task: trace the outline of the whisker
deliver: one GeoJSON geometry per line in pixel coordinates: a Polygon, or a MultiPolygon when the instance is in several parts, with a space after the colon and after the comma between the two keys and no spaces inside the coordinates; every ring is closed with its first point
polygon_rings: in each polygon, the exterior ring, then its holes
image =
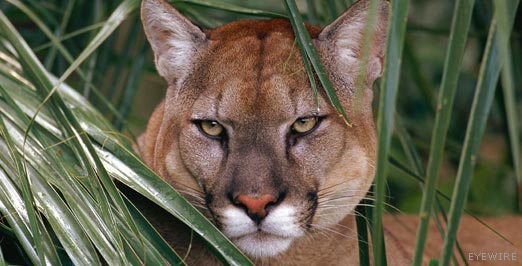
{"type": "MultiPolygon", "coordinates": [[[[336,197],[324,197],[319,199],[318,202],[319,204],[330,201],[335,201],[343,199],[348,199],[356,197],[358,197],[358,195],[336,195],[336,197]]],[[[371,197],[362,197],[361,200],[375,201],[375,198],[371,197]]],[[[395,207],[385,202],[386,205],[390,207],[395,208],[395,207]]],[[[391,199],[391,197],[388,197],[386,198],[391,199]]]]}
{"type": "Polygon", "coordinates": [[[192,192],[200,195],[204,196],[204,193],[200,190],[187,185],[182,183],[177,182],[174,184],[176,188],[177,186],[177,190],[184,189],[192,192]],[[182,187],[184,188],[179,188],[182,187]]]}
{"type": "Polygon", "coordinates": [[[321,231],[324,231],[332,233],[336,235],[341,236],[347,238],[353,238],[353,236],[352,236],[354,231],[352,230],[350,230],[352,234],[348,234],[340,232],[339,231],[329,227],[317,225],[318,224],[313,224],[311,225],[321,231]]]}
{"type": "Polygon", "coordinates": [[[319,199],[332,198],[343,197],[347,197],[368,198],[373,198],[373,195],[364,190],[343,190],[341,191],[330,191],[319,195],[319,199]]]}
{"type": "MultiPolygon", "coordinates": [[[[372,204],[364,204],[358,203],[356,204],[343,204],[339,205],[325,204],[319,204],[317,208],[319,210],[337,209],[348,208],[350,207],[351,208],[358,206],[363,206],[372,208],[376,206],[372,204]]],[[[397,213],[402,213],[402,211],[396,207],[391,204],[387,203],[384,205],[394,211],[399,212],[397,213]]]]}
{"type": "Polygon", "coordinates": [[[332,189],[337,187],[338,186],[339,186],[348,182],[348,180],[343,180],[343,181],[336,184],[332,184],[331,186],[320,188],[320,190],[319,191],[332,189]]]}
{"type": "Polygon", "coordinates": [[[339,209],[349,207],[363,206],[368,207],[375,207],[374,205],[368,204],[347,204],[343,205],[325,205],[321,206],[321,210],[335,209],[339,209]]]}

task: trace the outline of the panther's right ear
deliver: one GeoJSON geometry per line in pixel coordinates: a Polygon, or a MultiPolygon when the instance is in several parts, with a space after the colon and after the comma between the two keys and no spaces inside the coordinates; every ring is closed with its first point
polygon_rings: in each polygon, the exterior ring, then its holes
{"type": "MultiPolygon", "coordinates": [[[[369,17],[370,0],[360,0],[353,5],[337,19],[322,30],[317,39],[317,43],[324,52],[324,56],[323,60],[329,62],[331,66],[335,68],[337,76],[347,80],[345,83],[350,84],[354,82],[352,79],[359,67],[360,61],[363,60],[361,51],[364,43],[364,34],[369,17]]],[[[388,23],[390,11],[389,3],[384,0],[378,0],[377,12],[373,22],[370,26],[374,28],[374,35],[369,45],[369,49],[367,71],[367,84],[371,89],[371,84],[382,74],[387,34],[388,23]]]]}
{"type": "Polygon", "coordinates": [[[164,0],[145,0],[142,2],[141,13],[142,21],[146,35],[154,53],[156,68],[159,73],[169,84],[173,84],[184,79],[193,68],[197,52],[204,47],[207,41],[205,33],[182,15],[164,0]]]}

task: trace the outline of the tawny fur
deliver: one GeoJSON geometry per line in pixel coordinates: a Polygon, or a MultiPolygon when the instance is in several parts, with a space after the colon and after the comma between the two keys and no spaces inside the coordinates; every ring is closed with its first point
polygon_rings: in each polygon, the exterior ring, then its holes
{"type": "MultiPolygon", "coordinates": [[[[386,1],[380,2],[363,90],[356,93],[355,85],[359,67],[362,38],[369,1],[360,1],[324,29],[306,25],[353,127],[349,127],[330,105],[327,96],[321,91],[316,105],[290,23],[286,20],[246,21],[233,22],[213,30],[201,31],[167,3],[159,0],[145,0],[142,6],[142,18],[147,36],[155,54],[156,67],[169,86],[165,99],[156,109],[150,119],[146,132],[139,138],[139,152],[147,164],[174,187],[179,190],[222,230],[235,233],[234,228],[227,228],[227,212],[239,213],[240,220],[243,210],[228,195],[247,195],[254,198],[269,194],[281,198],[268,214],[281,210],[291,209],[289,216],[300,227],[288,229],[292,239],[289,248],[279,248],[275,256],[256,255],[256,249],[245,246],[256,265],[358,265],[358,247],[353,209],[365,195],[373,180],[376,151],[376,141],[372,110],[372,84],[382,73],[389,7],[386,1]],[[299,138],[291,135],[290,127],[297,118],[319,116],[324,118],[315,131],[299,138]],[[212,139],[198,131],[197,124],[201,120],[216,120],[227,129],[227,140],[212,139]]],[[[146,200],[138,199],[136,203],[176,250],[185,255],[189,265],[219,265],[218,261],[187,228],[156,207],[150,207],[146,200]]],[[[401,223],[390,217],[385,218],[386,253],[389,265],[408,265],[412,256],[416,217],[400,216],[401,223]]],[[[467,232],[486,235],[489,230],[465,218],[462,243],[465,251],[494,251],[517,252],[520,257],[520,232],[506,232],[518,246],[511,246],[492,235],[479,242],[469,241],[467,232]],[[488,242],[487,247],[476,246],[488,242]]],[[[440,244],[432,235],[426,258],[436,257],[440,244]]],[[[505,224],[521,226],[518,218],[512,218],[505,224]]],[[[263,235],[256,238],[261,243],[270,238],[263,235]]]]}

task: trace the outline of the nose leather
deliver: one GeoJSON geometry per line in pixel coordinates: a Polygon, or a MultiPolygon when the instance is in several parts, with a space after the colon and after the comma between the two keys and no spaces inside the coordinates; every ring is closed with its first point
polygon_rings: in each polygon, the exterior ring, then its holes
{"type": "Polygon", "coordinates": [[[238,205],[244,207],[249,217],[254,221],[258,223],[267,216],[268,212],[267,211],[267,207],[271,204],[277,203],[277,199],[274,196],[267,194],[262,195],[258,197],[249,197],[251,196],[241,194],[236,197],[233,201],[238,205]]]}

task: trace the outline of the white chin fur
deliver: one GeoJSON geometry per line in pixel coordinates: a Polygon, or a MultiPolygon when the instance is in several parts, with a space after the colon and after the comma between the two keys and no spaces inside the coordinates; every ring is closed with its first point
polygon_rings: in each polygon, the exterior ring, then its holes
{"type": "Polygon", "coordinates": [[[286,251],[294,240],[293,238],[284,238],[276,236],[271,235],[267,235],[262,233],[257,234],[255,233],[235,239],[233,239],[234,243],[242,250],[249,255],[255,257],[272,257],[286,251]]]}
{"type": "Polygon", "coordinates": [[[296,211],[294,207],[286,205],[281,205],[272,210],[259,226],[250,219],[243,210],[231,206],[225,209],[222,214],[224,218],[222,222],[223,224],[223,230],[226,235],[232,239],[235,244],[247,254],[254,257],[272,257],[286,251],[290,246],[294,239],[305,234],[298,224],[298,217],[296,217],[296,211]]]}

